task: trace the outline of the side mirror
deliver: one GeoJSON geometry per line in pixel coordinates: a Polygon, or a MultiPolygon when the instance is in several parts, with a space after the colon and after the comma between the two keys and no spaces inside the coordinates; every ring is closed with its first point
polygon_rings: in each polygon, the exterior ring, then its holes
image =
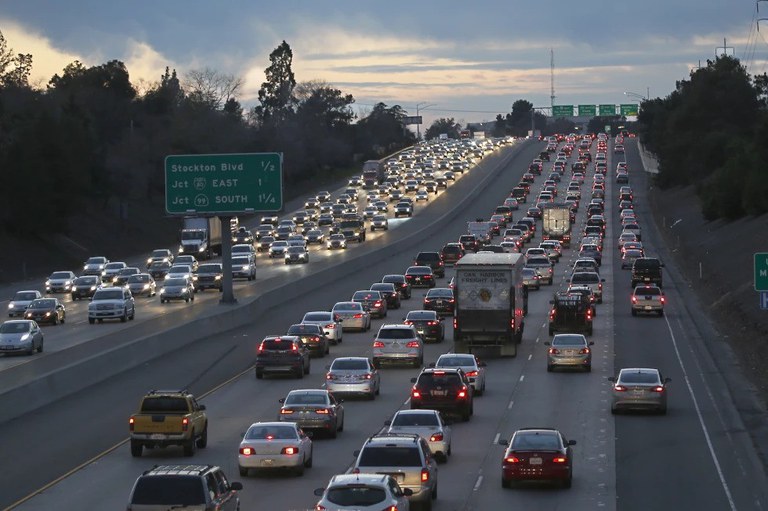
{"type": "Polygon", "coordinates": [[[206,410],[206,406],[201,404],[200,406],[199,404],[199,410],[202,410],[200,411],[206,410]]]}
{"type": "Polygon", "coordinates": [[[601,282],[605,282],[607,280],[605,278],[601,278],[601,282]]]}
{"type": "Polygon", "coordinates": [[[436,364],[434,363],[429,363],[427,367],[432,368],[436,367],[436,364]]]}
{"type": "Polygon", "coordinates": [[[413,495],[413,490],[409,488],[404,488],[402,491],[404,496],[408,497],[413,495]]]}
{"type": "Polygon", "coordinates": [[[281,398],[277,401],[282,404],[285,402],[285,398],[281,398]]]}
{"type": "Polygon", "coordinates": [[[672,381],[672,379],[668,377],[666,377],[665,379],[664,377],[663,383],[668,383],[672,381]]]}
{"type": "Polygon", "coordinates": [[[568,446],[572,446],[577,444],[578,443],[574,440],[569,440],[566,445],[568,446]]]}
{"type": "Polygon", "coordinates": [[[415,378],[411,378],[410,381],[412,383],[416,383],[417,379],[418,378],[413,377],[415,378]]]}
{"type": "Polygon", "coordinates": [[[608,377],[607,380],[612,382],[616,382],[616,377],[610,376],[612,377],[608,377]]]}
{"type": "Polygon", "coordinates": [[[595,344],[594,341],[590,341],[588,344],[589,346],[593,346],[595,344]]]}
{"type": "Polygon", "coordinates": [[[501,438],[498,440],[498,444],[503,446],[507,446],[509,445],[509,441],[507,439],[501,438]]]}
{"type": "Polygon", "coordinates": [[[316,488],[313,492],[314,495],[320,497],[322,497],[324,493],[324,488],[316,488]]]}
{"type": "Polygon", "coordinates": [[[549,346],[552,344],[548,341],[544,343],[545,346],[549,346]]]}
{"type": "Polygon", "coordinates": [[[230,484],[230,488],[231,490],[240,491],[244,488],[243,487],[242,483],[238,482],[233,482],[230,484]]]}

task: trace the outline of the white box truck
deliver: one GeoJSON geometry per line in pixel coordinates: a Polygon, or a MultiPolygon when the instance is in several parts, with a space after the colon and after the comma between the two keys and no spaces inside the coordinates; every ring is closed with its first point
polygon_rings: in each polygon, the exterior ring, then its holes
{"type": "Polygon", "coordinates": [[[542,213],[542,240],[559,240],[564,248],[569,248],[571,243],[571,234],[570,211],[569,206],[563,203],[552,203],[545,204],[542,213]]]}
{"type": "Polygon", "coordinates": [[[184,217],[183,224],[180,234],[180,238],[179,255],[187,254],[192,255],[199,259],[208,259],[217,253],[221,253],[222,240],[221,221],[218,217],[184,217]]]}
{"type": "Polygon", "coordinates": [[[522,269],[525,261],[521,254],[503,253],[478,253],[466,255],[456,263],[454,329],[455,352],[471,352],[475,348],[496,348],[501,356],[517,356],[517,345],[521,342],[524,329],[524,314],[527,309],[527,294],[523,286],[522,269]]]}

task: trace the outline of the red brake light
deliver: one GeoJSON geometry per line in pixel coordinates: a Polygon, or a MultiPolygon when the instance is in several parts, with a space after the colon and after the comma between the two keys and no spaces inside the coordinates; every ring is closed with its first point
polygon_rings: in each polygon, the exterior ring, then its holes
{"type": "Polygon", "coordinates": [[[473,371],[475,370],[466,372],[466,376],[469,377],[477,377],[478,373],[478,371],[473,371]]]}
{"type": "Polygon", "coordinates": [[[358,313],[353,316],[353,317],[357,319],[364,317],[362,313],[358,313]]]}
{"type": "Polygon", "coordinates": [[[189,419],[188,417],[184,417],[183,419],[182,417],[182,430],[187,432],[189,424],[189,419]]]}
{"type": "Polygon", "coordinates": [[[462,388],[458,393],[457,397],[460,398],[466,398],[467,396],[467,389],[466,387],[462,387],[462,388]]]}
{"type": "Polygon", "coordinates": [[[666,297],[662,296],[660,298],[661,303],[664,304],[665,302],[665,298],[666,297]]]}
{"type": "Polygon", "coordinates": [[[443,434],[444,433],[435,433],[430,436],[430,441],[442,441],[444,437],[443,434]]]}
{"type": "Polygon", "coordinates": [[[621,385],[615,385],[614,388],[615,392],[616,391],[622,392],[627,390],[626,387],[625,387],[621,385]]]}
{"type": "Polygon", "coordinates": [[[381,341],[374,341],[373,346],[373,348],[384,348],[385,344],[381,341]]]}
{"type": "Polygon", "coordinates": [[[552,460],[553,463],[565,463],[567,462],[567,458],[566,457],[558,456],[559,457],[554,457],[552,460]]]}
{"type": "Polygon", "coordinates": [[[135,418],[134,417],[130,417],[129,420],[129,430],[132,431],[134,430],[135,420],[135,418]]]}
{"type": "Polygon", "coordinates": [[[554,318],[556,314],[556,310],[553,308],[550,312],[550,316],[549,314],[550,319],[552,319],[554,318]]]}
{"type": "Polygon", "coordinates": [[[429,470],[425,468],[424,467],[421,471],[421,480],[422,482],[426,482],[429,481],[429,470]]]}
{"type": "Polygon", "coordinates": [[[558,354],[561,352],[558,349],[554,348],[549,348],[548,352],[550,353],[548,354],[558,354]]]}
{"type": "Polygon", "coordinates": [[[364,375],[364,379],[368,380],[372,379],[372,374],[370,373],[368,373],[364,375]]]}
{"type": "Polygon", "coordinates": [[[453,326],[455,330],[458,326],[458,322],[457,318],[454,318],[453,325],[453,326]]]}
{"type": "Polygon", "coordinates": [[[406,347],[411,348],[418,348],[419,346],[419,342],[417,341],[411,341],[406,344],[406,347]]]}
{"type": "Polygon", "coordinates": [[[632,303],[636,303],[637,302],[637,298],[636,296],[632,296],[631,299],[632,299],[632,303]]]}
{"type": "Polygon", "coordinates": [[[589,354],[590,352],[590,348],[586,347],[584,348],[583,348],[578,352],[581,354],[589,354]]]}
{"type": "Polygon", "coordinates": [[[382,303],[381,300],[377,300],[374,304],[374,307],[381,307],[382,303]]]}
{"type": "Polygon", "coordinates": [[[412,390],[412,398],[420,398],[421,396],[420,392],[414,387],[412,390]]]}
{"type": "Polygon", "coordinates": [[[514,456],[509,456],[504,459],[504,463],[509,464],[515,464],[520,462],[520,459],[514,456]]]}
{"type": "Polygon", "coordinates": [[[254,450],[250,447],[242,447],[238,450],[241,455],[248,456],[255,454],[254,450]]]}
{"type": "Polygon", "coordinates": [[[434,326],[438,324],[438,322],[436,321],[429,321],[428,324],[430,326],[434,326]]]}
{"type": "Polygon", "coordinates": [[[280,414],[286,415],[289,414],[293,414],[294,412],[293,410],[284,408],[280,410],[280,414]]]}
{"type": "Polygon", "coordinates": [[[660,393],[664,391],[664,387],[662,386],[657,386],[653,388],[653,391],[656,392],[660,393]]]}
{"type": "Polygon", "coordinates": [[[298,350],[298,346],[296,344],[292,344],[291,349],[292,352],[297,352],[298,350]]]}
{"type": "Polygon", "coordinates": [[[326,374],[326,379],[329,380],[334,380],[336,377],[330,372],[326,374]]]}
{"type": "Polygon", "coordinates": [[[325,408],[320,408],[322,409],[316,409],[314,413],[327,415],[331,413],[330,412],[329,410],[325,408]]]}
{"type": "Polygon", "coordinates": [[[298,447],[290,446],[289,447],[285,447],[281,450],[281,454],[291,455],[298,454],[299,450],[298,447]]]}

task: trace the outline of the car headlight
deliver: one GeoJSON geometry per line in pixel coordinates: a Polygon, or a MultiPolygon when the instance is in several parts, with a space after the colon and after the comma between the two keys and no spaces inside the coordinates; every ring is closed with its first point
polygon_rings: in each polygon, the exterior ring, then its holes
{"type": "Polygon", "coordinates": [[[204,247],[202,246],[200,246],[198,250],[199,254],[200,253],[204,252],[204,247]]]}
{"type": "Polygon", "coordinates": [[[13,309],[15,306],[14,302],[10,302],[8,305],[9,310],[10,309],[13,309]]]}
{"type": "Polygon", "coordinates": [[[87,270],[88,268],[88,266],[86,265],[84,265],[83,270],[87,270]]]}
{"type": "Polygon", "coordinates": [[[45,317],[49,317],[52,313],[50,312],[46,312],[45,315],[45,317]]]}
{"type": "Polygon", "coordinates": [[[50,286],[51,284],[50,280],[46,280],[45,284],[46,286],[50,286]]]}
{"type": "Polygon", "coordinates": [[[222,277],[222,275],[216,275],[215,278],[215,280],[220,280],[222,277]]]}
{"type": "Polygon", "coordinates": [[[98,288],[95,286],[91,286],[90,290],[93,291],[94,291],[98,288]]]}
{"type": "Polygon", "coordinates": [[[23,335],[22,335],[20,339],[21,342],[24,342],[30,339],[31,335],[32,334],[27,333],[23,335]]]}
{"type": "Polygon", "coordinates": [[[160,293],[160,294],[164,294],[166,291],[166,289],[165,288],[161,288],[160,293]]]}
{"type": "Polygon", "coordinates": [[[247,271],[251,268],[247,265],[244,265],[242,268],[243,271],[247,271]]]}
{"type": "Polygon", "coordinates": [[[151,264],[152,260],[152,258],[148,258],[147,263],[147,264],[151,264]]]}
{"type": "Polygon", "coordinates": [[[145,284],[143,287],[144,290],[148,290],[150,287],[150,285],[149,284],[145,284]]]}
{"type": "Polygon", "coordinates": [[[184,252],[184,248],[183,245],[180,245],[178,248],[178,253],[182,253],[184,252]]]}

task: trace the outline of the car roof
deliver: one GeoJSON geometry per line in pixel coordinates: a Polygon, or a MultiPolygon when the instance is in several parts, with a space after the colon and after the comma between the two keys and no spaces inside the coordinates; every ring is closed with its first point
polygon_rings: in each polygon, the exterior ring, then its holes
{"type": "Polygon", "coordinates": [[[657,368],[623,368],[619,370],[619,374],[626,373],[644,373],[659,374],[660,372],[657,368]]]}
{"type": "Polygon", "coordinates": [[[329,486],[336,486],[361,484],[374,485],[372,484],[386,485],[387,481],[390,476],[382,474],[359,473],[357,474],[342,474],[334,475],[329,482],[329,486]]]}
{"type": "Polygon", "coordinates": [[[383,324],[385,325],[381,325],[380,329],[405,329],[409,330],[413,329],[412,325],[398,324],[383,324]]]}

